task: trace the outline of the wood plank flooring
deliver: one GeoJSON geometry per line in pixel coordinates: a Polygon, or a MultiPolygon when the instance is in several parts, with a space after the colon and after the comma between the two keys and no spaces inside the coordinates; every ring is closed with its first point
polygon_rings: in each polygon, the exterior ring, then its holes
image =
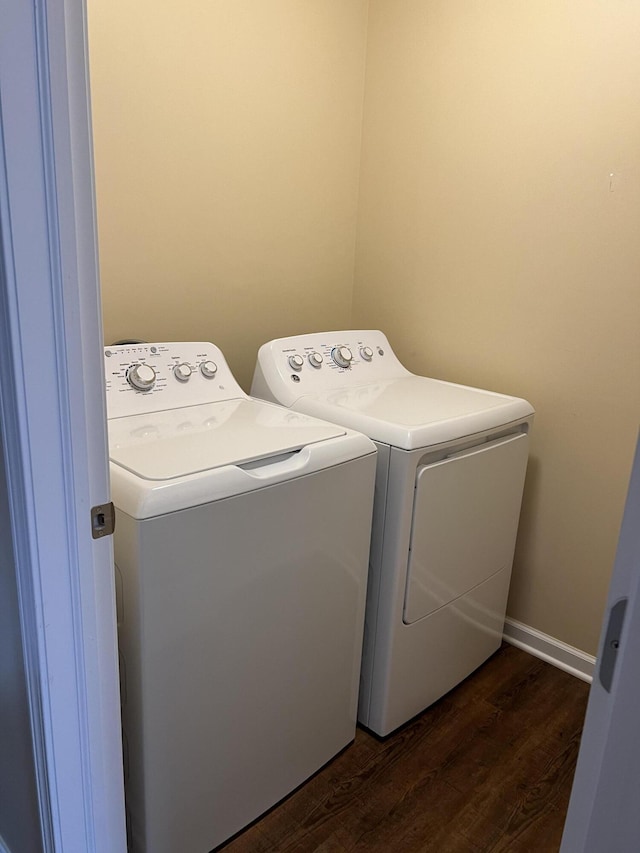
{"type": "Polygon", "coordinates": [[[289,798],[221,848],[225,853],[348,853],[423,853],[557,853],[559,846],[575,767],[589,685],[511,646],[504,645],[483,667],[441,700],[390,737],[383,740],[360,728],[354,743],[289,798]]]}

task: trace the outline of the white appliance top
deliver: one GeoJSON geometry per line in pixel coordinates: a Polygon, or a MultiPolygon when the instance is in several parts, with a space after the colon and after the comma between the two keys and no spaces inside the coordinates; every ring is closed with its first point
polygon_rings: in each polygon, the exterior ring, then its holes
{"type": "Polygon", "coordinates": [[[253,395],[279,402],[298,411],[324,418],[363,432],[375,440],[409,450],[438,444],[530,419],[535,411],[526,400],[411,374],[398,360],[383,332],[370,330],[319,333],[275,340],[260,347],[252,389],[253,395]]]}
{"type": "Polygon", "coordinates": [[[247,491],[308,473],[376,451],[371,441],[342,427],[247,396],[233,377],[220,350],[212,343],[160,343],[129,346],[115,346],[104,349],[112,493],[115,505],[137,518],[145,518],[247,491]]]}
{"type": "Polygon", "coordinates": [[[344,435],[344,429],[284,408],[249,399],[235,399],[226,401],[116,419],[109,423],[110,460],[140,477],[149,480],[168,480],[227,465],[239,465],[296,451],[311,444],[344,435]]]}

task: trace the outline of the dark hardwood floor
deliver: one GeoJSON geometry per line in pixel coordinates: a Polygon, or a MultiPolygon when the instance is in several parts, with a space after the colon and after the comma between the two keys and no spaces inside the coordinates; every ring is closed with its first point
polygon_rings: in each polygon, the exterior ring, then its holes
{"type": "Polygon", "coordinates": [[[504,645],[481,669],[417,718],[384,740],[358,728],[355,742],[300,789],[248,829],[221,848],[226,853],[286,853],[344,853],[348,851],[399,853],[418,851],[450,853],[555,853],[559,847],[573,776],[588,693],[587,684],[511,646],[504,645]]]}

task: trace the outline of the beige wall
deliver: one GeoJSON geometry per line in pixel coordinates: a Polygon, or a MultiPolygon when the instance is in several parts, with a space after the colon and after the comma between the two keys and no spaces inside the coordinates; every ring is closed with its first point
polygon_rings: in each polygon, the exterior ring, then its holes
{"type": "Polygon", "coordinates": [[[211,339],[220,345],[242,384],[249,386],[257,347],[270,337],[350,324],[366,35],[367,0],[198,0],[162,1],[89,0],[90,61],[105,341],[131,337],[149,340],[211,339]]]}
{"type": "Polygon", "coordinates": [[[89,0],[91,65],[105,339],[212,339],[221,346],[242,383],[248,388],[257,346],[270,337],[320,329],[359,326],[384,328],[409,368],[419,372],[528,397],[538,410],[509,610],[513,617],[587,651],[594,651],[618,530],[638,420],[640,373],[640,104],[636,83],[640,76],[640,6],[636,0],[538,0],[249,0],[163,2],[89,0]],[[358,180],[361,186],[355,287],[354,256],[358,180]],[[367,72],[362,158],[360,148],[365,51],[367,72]],[[617,173],[610,193],[609,172],[617,173]]]}
{"type": "Polygon", "coordinates": [[[538,409],[509,608],[510,616],[588,652],[595,651],[640,414],[640,4],[627,0],[574,0],[570,2],[515,0],[371,0],[370,7],[358,246],[352,326],[384,328],[410,370],[527,397],[538,409]],[[609,172],[616,172],[613,193],[609,189],[609,172]]]}

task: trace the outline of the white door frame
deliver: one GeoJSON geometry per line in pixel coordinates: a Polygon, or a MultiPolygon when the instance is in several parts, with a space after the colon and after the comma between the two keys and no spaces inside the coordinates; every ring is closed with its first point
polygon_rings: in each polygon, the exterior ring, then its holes
{"type": "Polygon", "coordinates": [[[125,837],[115,613],[111,538],[93,539],[90,508],[109,500],[100,306],[97,268],[86,41],[86,12],[83,0],[1,0],[0,57],[0,243],[4,272],[0,282],[0,424],[5,450],[21,622],[45,851],[120,853],[126,849],[125,837]]]}

